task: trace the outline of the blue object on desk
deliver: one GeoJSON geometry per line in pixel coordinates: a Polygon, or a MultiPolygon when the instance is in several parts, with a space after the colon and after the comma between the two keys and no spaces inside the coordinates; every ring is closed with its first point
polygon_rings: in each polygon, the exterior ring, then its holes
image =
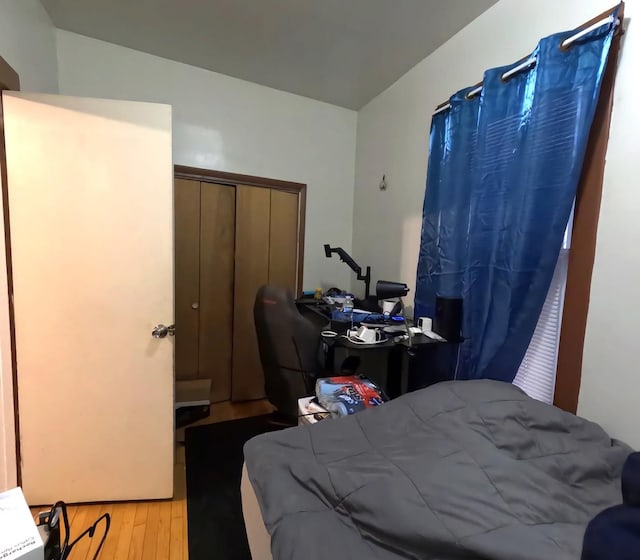
{"type": "Polygon", "coordinates": [[[404,320],[402,316],[394,316],[387,319],[382,313],[362,313],[358,312],[346,313],[340,310],[333,310],[331,313],[331,319],[334,321],[348,322],[353,320],[353,323],[379,323],[381,324],[386,323],[390,320],[394,322],[402,323],[404,320]]]}

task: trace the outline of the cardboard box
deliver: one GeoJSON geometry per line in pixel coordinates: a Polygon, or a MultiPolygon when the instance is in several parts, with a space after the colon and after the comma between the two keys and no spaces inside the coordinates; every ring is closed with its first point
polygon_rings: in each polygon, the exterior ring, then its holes
{"type": "Polygon", "coordinates": [[[0,560],[44,560],[43,542],[20,487],[0,493],[0,560]]]}

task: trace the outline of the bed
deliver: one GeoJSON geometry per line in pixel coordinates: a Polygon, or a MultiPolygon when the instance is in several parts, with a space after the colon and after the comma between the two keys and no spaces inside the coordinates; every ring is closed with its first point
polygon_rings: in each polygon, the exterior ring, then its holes
{"type": "Polygon", "coordinates": [[[242,489],[244,513],[254,560],[327,559],[367,558],[385,560],[412,558],[447,560],[491,558],[497,560],[579,559],[586,525],[600,511],[621,502],[620,475],[625,460],[632,450],[624,443],[611,439],[598,425],[531,399],[513,385],[487,380],[443,383],[401,397],[375,409],[342,419],[266,434],[250,440],[245,446],[246,469],[242,489]]]}

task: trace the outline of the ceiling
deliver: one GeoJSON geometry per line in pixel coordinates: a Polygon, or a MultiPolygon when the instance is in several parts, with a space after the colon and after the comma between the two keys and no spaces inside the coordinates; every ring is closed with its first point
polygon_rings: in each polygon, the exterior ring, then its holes
{"type": "Polygon", "coordinates": [[[257,83],[352,109],[358,109],[390,85],[412,67],[498,0],[41,0],[54,23],[59,28],[257,83]]]}

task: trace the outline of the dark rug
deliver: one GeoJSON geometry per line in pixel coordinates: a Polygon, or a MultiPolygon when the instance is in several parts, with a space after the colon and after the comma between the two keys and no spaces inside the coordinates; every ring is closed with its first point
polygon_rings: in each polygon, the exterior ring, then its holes
{"type": "Polygon", "coordinates": [[[284,424],[275,422],[270,414],[256,417],[224,422],[186,429],[185,438],[189,560],[244,560],[251,560],[243,518],[240,489],[243,463],[243,444],[256,435],[285,428],[284,424]]]}

